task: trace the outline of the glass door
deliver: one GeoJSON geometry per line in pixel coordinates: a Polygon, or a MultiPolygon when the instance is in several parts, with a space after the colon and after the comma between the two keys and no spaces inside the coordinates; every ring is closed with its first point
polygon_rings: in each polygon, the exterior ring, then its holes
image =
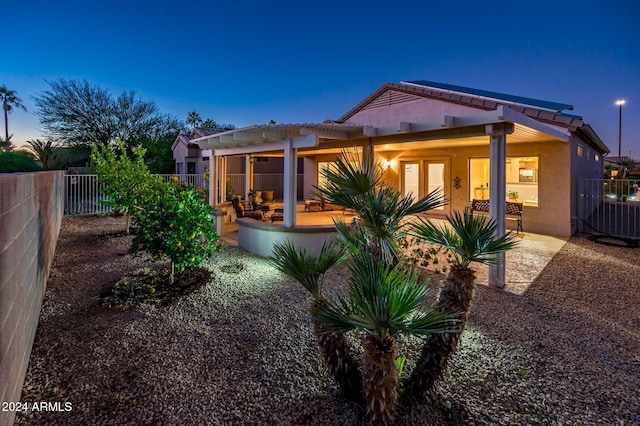
{"type": "MultiPolygon", "coordinates": [[[[412,194],[417,199],[424,196],[433,191],[438,189],[442,189],[446,199],[450,198],[449,177],[449,158],[436,158],[416,161],[405,161],[401,162],[401,173],[402,195],[412,194]]],[[[445,205],[429,212],[441,215],[449,212],[449,206],[445,205]]]]}
{"type": "MultiPolygon", "coordinates": [[[[439,189],[442,190],[446,199],[448,196],[448,192],[446,184],[445,174],[447,170],[444,162],[439,162],[425,161],[426,173],[426,194],[430,193],[439,189]]],[[[439,212],[444,212],[446,206],[442,206],[435,209],[439,212]]]]}

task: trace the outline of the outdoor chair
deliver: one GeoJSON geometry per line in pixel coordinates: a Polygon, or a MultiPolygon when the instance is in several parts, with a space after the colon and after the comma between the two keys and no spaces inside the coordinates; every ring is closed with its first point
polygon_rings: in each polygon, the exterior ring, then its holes
{"type": "Polygon", "coordinates": [[[264,220],[264,214],[262,210],[245,210],[244,207],[240,201],[240,196],[232,197],[232,205],[236,213],[237,218],[247,217],[252,218],[259,220],[264,220]]]}

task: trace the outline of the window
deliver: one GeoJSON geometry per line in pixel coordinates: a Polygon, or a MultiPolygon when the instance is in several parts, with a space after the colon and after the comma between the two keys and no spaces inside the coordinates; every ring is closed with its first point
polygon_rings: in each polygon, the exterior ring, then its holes
{"type": "Polygon", "coordinates": [[[202,157],[202,161],[204,162],[208,162],[210,158],[211,157],[205,156],[207,157],[202,157]]]}
{"type": "MultiPolygon", "coordinates": [[[[539,157],[508,157],[506,161],[505,173],[506,179],[506,193],[511,193],[508,199],[512,201],[522,202],[528,205],[537,206],[539,189],[538,184],[539,157]]],[[[470,171],[469,176],[470,182],[469,189],[470,187],[469,199],[489,199],[490,169],[489,158],[477,158],[475,159],[470,159],[470,171]]]]}
{"type": "Polygon", "coordinates": [[[327,180],[324,174],[325,169],[326,170],[331,170],[335,171],[337,166],[334,162],[318,162],[317,164],[318,166],[317,171],[318,169],[317,186],[322,188],[326,186],[327,180]]]}
{"type": "Polygon", "coordinates": [[[577,147],[577,153],[578,157],[583,158],[584,156],[584,147],[580,144],[578,144],[577,147]]]}

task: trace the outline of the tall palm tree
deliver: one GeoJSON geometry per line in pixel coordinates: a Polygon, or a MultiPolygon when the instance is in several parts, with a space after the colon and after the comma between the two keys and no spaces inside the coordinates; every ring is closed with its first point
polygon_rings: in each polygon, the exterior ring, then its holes
{"type": "Polygon", "coordinates": [[[5,141],[9,141],[10,138],[8,130],[8,114],[12,112],[14,108],[20,108],[27,112],[26,107],[22,104],[22,100],[16,94],[17,92],[9,89],[3,84],[0,88],[0,96],[2,99],[5,123],[5,141]]]}
{"type": "Polygon", "coordinates": [[[62,159],[60,147],[56,146],[51,140],[44,141],[37,139],[27,141],[29,154],[39,163],[43,170],[50,170],[62,168],[62,159]]]}
{"type": "MultiPolygon", "coordinates": [[[[462,213],[456,211],[451,215],[447,215],[447,224],[439,225],[423,218],[411,225],[411,234],[423,241],[449,249],[453,255],[453,260],[447,277],[439,292],[434,308],[439,310],[459,313],[458,318],[461,322],[462,330],[466,323],[475,293],[475,275],[470,263],[491,264],[498,262],[497,254],[510,250],[517,244],[515,234],[509,233],[496,238],[496,222],[483,216],[474,216],[469,208],[462,213]]],[[[448,360],[460,343],[461,333],[437,334],[428,336],[422,349],[421,357],[405,386],[405,395],[411,399],[422,399],[425,392],[430,389],[446,367],[448,360]]]]}
{"type": "Polygon", "coordinates": [[[197,125],[202,123],[203,121],[200,115],[195,111],[191,111],[190,113],[189,111],[186,121],[187,125],[192,125],[194,129],[197,125]]]}

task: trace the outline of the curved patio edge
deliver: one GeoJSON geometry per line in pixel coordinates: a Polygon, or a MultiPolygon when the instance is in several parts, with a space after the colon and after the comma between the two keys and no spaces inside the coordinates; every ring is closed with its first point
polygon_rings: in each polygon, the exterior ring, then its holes
{"type": "Polygon", "coordinates": [[[318,254],[324,242],[335,237],[337,233],[334,225],[309,225],[289,227],[285,227],[280,224],[275,224],[264,222],[249,218],[240,218],[236,220],[238,227],[238,246],[251,253],[264,257],[269,257],[272,253],[272,249],[275,243],[281,243],[288,240],[294,244],[297,248],[305,248],[314,254],[318,254]]]}

